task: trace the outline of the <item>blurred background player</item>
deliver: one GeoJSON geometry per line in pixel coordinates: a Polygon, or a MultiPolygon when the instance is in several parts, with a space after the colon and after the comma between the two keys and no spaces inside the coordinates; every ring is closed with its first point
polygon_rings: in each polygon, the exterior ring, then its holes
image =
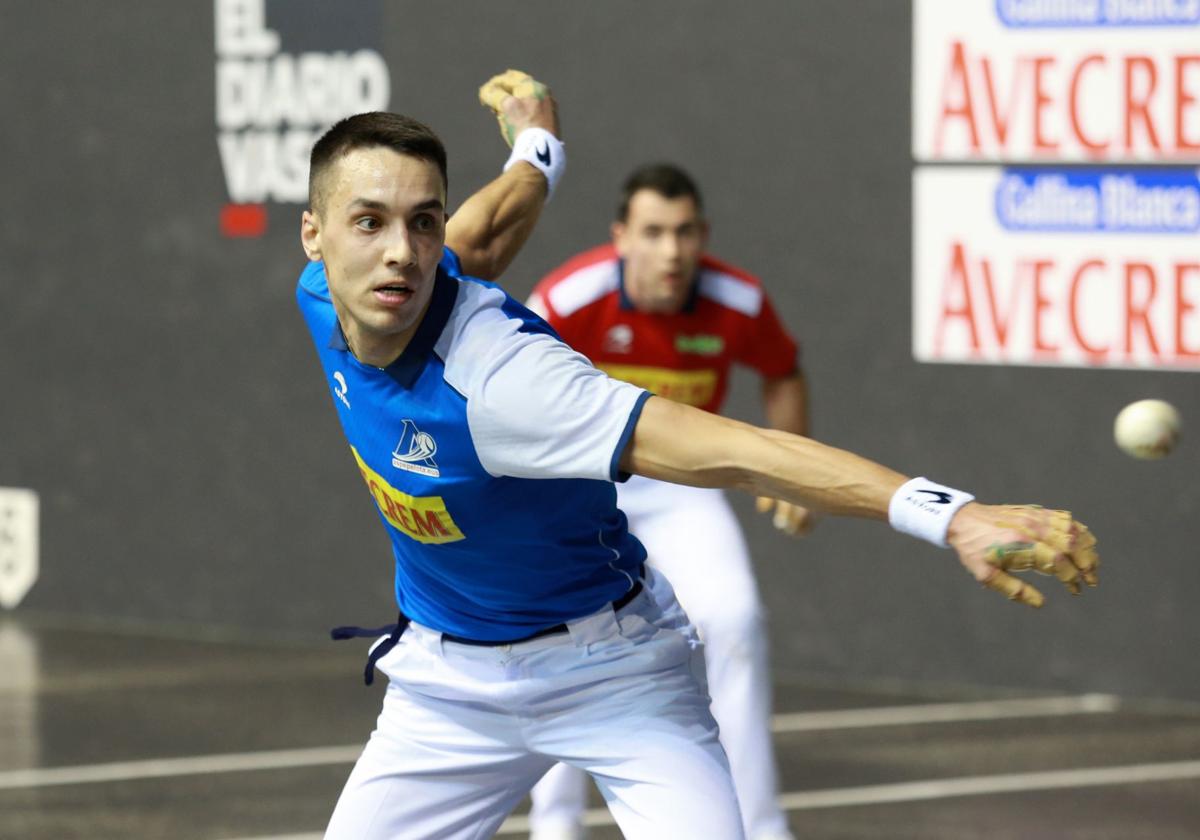
{"type": "MultiPolygon", "coordinates": [[[[610,243],[579,254],[548,275],[536,286],[528,305],[546,319],[564,339],[610,376],[636,384],[658,395],[716,413],[722,407],[733,362],[753,367],[762,377],[762,400],[766,426],[807,436],[807,392],[795,342],[781,324],[758,279],[705,253],[708,233],[700,192],[692,178],[676,165],[654,164],[638,168],[626,179],[610,243]]],[[[647,548],[649,561],[666,575],[704,642],[712,709],[730,762],[747,837],[756,840],[792,838],[776,800],[778,783],[770,730],[771,703],[765,617],[744,538],[734,513],[721,490],[683,486],[635,476],[618,488],[618,506],[628,515],[630,528],[647,548]]],[[[533,791],[533,840],[583,837],[581,818],[586,802],[587,781],[582,771],[558,764],[533,791]]],[[[776,526],[794,535],[808,531],[813,521],[807,509],[761,497],[759,511],[773,511],[776,526]]]]}

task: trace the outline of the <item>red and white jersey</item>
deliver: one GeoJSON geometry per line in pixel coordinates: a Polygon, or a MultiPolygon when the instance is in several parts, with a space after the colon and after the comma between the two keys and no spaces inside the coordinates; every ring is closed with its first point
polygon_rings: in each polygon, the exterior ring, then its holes
{"type": "Polygon", "coordinates": [[[549,322],[562,338],[609,375],[668,398],[716,413],[726,395],[730,365],[735,362],[754,368],[765,377],[784,377],[798,370],[798,346],[780,322],[757,277],[706,255],[702,257],[692,294],[680,313],[672,314],[638,312],[623,289],[622,262],[610,244],[579,254],[540,280],[526,305],[549,322]]]}

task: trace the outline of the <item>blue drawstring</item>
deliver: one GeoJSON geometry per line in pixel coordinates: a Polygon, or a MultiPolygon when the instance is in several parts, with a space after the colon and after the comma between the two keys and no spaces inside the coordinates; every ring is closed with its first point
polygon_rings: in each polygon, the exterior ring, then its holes
{"type": "Polygon", "coordinates": [[[387,638],[376,645],[369,654],[364,671],[364,683],[368,686],[373,685],[375,668],[378,661],[395,647],[409,622],[406,616],[400,614],[396,623],[377,628],[364,628],[356,626],[341,626],[331,629],[330,634],[331,638],[336,641],[354,638],[375,638],[387,633],[387,638]]]}

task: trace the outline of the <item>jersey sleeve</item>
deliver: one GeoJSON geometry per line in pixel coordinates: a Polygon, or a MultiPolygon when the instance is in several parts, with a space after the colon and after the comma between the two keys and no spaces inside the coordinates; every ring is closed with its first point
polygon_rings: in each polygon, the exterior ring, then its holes
{"type": "Polygon", "coordinates": [[[758,315],[747,323],[747,329],[739,346],[736,361],[754,368],[763,376],[769,378],[783,377],[796,373],[799,368],[799,347],[781,323],[769,298],[764,294],[758,315]]]}
{"type": "Polygon", "coordinates": [[[618,463],[650,392],[613,379],[596,369],[582,356],[551,335],[518,331],[493,344],[473,373],[467,396],[467,421],[480,463],[490,475],[526,478],[582,478],[616,481],[629,477],[619,472],[618,463]]]}

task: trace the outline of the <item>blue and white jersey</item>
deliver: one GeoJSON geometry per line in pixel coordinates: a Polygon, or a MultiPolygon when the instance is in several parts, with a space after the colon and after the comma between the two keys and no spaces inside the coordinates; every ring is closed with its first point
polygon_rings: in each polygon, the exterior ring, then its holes
{"type": "Polygon", "coordinates": [[[548,325],[493,284],[462,276],[457,257],[448,248],[439,266],[429,308],[405,351],[386,370],[363,364],[349,352],[331,302],[323,263],[310,263],[301,274],[296,296],[317,348],[345,435],[390,537],[396,561],[395,589],[399,609],[412,620],[445,633],[485,641],[519,638],[595,611],[630,590],[646,554],[615,505],[618,462],[649,392],[607,377],[560,340],[548,325]]]}

